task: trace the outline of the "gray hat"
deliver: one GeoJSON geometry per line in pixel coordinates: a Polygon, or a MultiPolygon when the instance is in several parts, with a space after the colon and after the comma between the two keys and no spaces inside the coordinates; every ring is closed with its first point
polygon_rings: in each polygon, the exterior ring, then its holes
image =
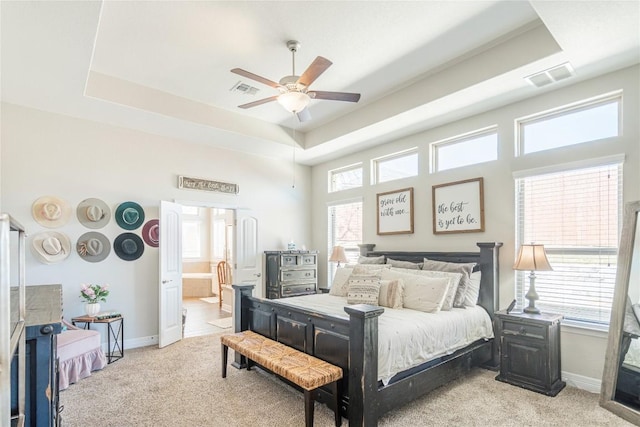
{"type": "Polygon", "coordinates": [[[69,238],[63,233],[52,231],[37,233],[32,238],[32,247],[35,257],[41,262],[47,264],[53,264],[64,260],[69,256],[71,247],[69,238]]]}
{"type": "Polygon", "coordinates": [[[98,232],[88,232],[79,237],[77,242],[76,249],[81,258],[89,262],[99,262],[105,259],[109,255],[111,248],[110,242],[106,236],[98,232]]]}
{"type": "Polygon", "coordinates": [[[76,214],[79,222],[88,228],[95,229],[103,228],[110,221],[111,215],[111,211],[108,205],[102,200],[95,198],[89,198],[80,202],[76,210],[76,214]]]}

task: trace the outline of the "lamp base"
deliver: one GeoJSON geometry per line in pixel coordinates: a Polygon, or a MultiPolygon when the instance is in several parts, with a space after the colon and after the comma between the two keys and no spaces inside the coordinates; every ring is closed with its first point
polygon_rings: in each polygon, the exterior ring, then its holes
{"type": "Polygon", "coordinates": [[[525,307],[523,310],[524,313],[533,314],[540,314],[540,309],[539,309],[536,307],[525,307]]]}

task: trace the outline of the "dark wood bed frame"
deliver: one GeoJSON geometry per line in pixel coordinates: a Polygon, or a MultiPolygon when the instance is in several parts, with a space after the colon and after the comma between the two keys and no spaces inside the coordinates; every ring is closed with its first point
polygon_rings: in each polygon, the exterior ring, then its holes
{"type": "MultiPolygon", "coordinates": [[[[232,285],[235,291],[234,310],[236,314],[234,326],[236,332],[248,329],[341,367],[345,375],[340,384],[339,412],[348,419],[350,426],[376,426],[381,415],[462,376],[476,366],[497,369],[499,362],[497,343],[492,340],[480,340],[450,355],[398,375],[386,386],[377,380],[378,362],[378,318],[385,310],[381,307],[360,304],[345,307],[345,317],[334,317],[283,304],[278,301],[252,297],[253,285],[232,285]]],[[[395,252],[371,251],[373,245],[362,245],[363,255],[372,256],[384,255],[392,259],[422,262],[423,258],[449,262],[464,263],[477,262],[476,269],[482,272],[479,300],[478,304],[485,308],[493,321],[495,311],[499,310],[499,273],[498,254],[501,243],[477,243],[480,252],[395,252]]],[[[320,388],[316,399],[333,408],[331,396],[328,389],[320,388]]],[[[233,365],[240,368],[247,362],[237,353],[233,365]]]]}

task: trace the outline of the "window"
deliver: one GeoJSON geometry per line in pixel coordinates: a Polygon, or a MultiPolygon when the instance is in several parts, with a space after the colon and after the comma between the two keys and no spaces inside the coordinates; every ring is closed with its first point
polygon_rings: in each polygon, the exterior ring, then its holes
{"type": "MultiPolygon", "coordinates": [[[[351,201],[329,206],[328,211],[328,254],[331,254],[333,247],[337,245],[343,246],[349,263],[356,263],[360,254],[358,245],[362,243],[362,201],[351,201]]],[[[332,281],[338,263],[328,262],[328,282],[332,281]]]]}
{"type": "Polygon", "coordinates": [[[372,161],[373,169],[373,183],[381,183],[398,179],[410,177],[418,175],[418,155],[416,147],[412,149],[379,158],[372,161]]]}
{"type": "Polygon", "coordinates": [[[581,103],[579,106],[566,107],[556,111],[517,121],[520,145],[519,150],[521,155],[607,138],[620,136],[620,112],[622,101],[621,94],[617,95],[581,103]]]}
{"type": "Polygon", "coordinates": [[[461,135],[431,144],[432,162],[431,171],[436,172],[469,165],[481,163],[498,159],[498,139],[496,127],[489,129],[485,129],[473,132],[469,134],[461,135]]]}
{"type": "Polygon", "coordinates": [[[207,209],[191,206],[182,206],[183,217],[182,222],[182,253],[183,259],[189,259],[193,260],[204,259],[208,259],[208,238],[207,209]]]}
{"type": "Polygon", "coordinates": [[[363,183],[363,173],[362,164],[357,164],[330,171],[329,172],[329,192],[333,192],[355,188],[362,187],[363,183]]]}
{"type": "MultiPolygon", "coordinates": [[[[553,271],[536,271],[536,289],[540,297],[536,304],[541,310],[563,314],[566,320],[603,325],[609,324],[615,282],[618,242],[618,234],[622,200],[622,163],[619,158],[613,163],[594,165],[555,172],[516,178],[517,244],[534,242],[544,244],[553,271]]],[[[516,280],[516,295],[519,307],[525,305],[524,295],[529,286],[528,272],[517,271],[516,280]]]]}

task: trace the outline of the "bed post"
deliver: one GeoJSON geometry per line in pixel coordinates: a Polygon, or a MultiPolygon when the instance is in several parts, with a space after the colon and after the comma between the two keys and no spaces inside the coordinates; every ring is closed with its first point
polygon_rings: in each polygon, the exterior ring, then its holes
{"type": "MultiPolygon", "coordinates": [[[[480,242],[476,244],[480,249],[480,261],[482,276],[482,282],[478,302],[488,313],[494,326],[494,331],[496,330],[495,325],[494,313],[499,310],[499,272],[498,263],[499,249],[503,244],[499,242],[480,242]]],[[[499,357],[497,337],[493,341],[491,360],[486,365],[490,368],[496,369],[499,365],[499,357]]]]}
{"type": "Polygon", "coordinates": [[[348,412],[349,426],[353,427],[360,426],[377,426],[378,416],[378,318],[384,311],[382,307],[361,304],[343,307],[350,317],[349,350],[349,407],[348,412]]]}
{"type": "MultiPolygon", "coordinates": [[[[248,309],[243,307],[242,301],[244,297],[248,297],[252,296],[255,285],[237,285],[235,284],[231,286],[234,290],[233,311],[233,322],[234,332],[240,332],[249,329],[248,309]]],[[[244,368],[246,363],[246,358],[237,352],[235,352],[234,361],[231,365],[239,369],[244,368]]]]}

